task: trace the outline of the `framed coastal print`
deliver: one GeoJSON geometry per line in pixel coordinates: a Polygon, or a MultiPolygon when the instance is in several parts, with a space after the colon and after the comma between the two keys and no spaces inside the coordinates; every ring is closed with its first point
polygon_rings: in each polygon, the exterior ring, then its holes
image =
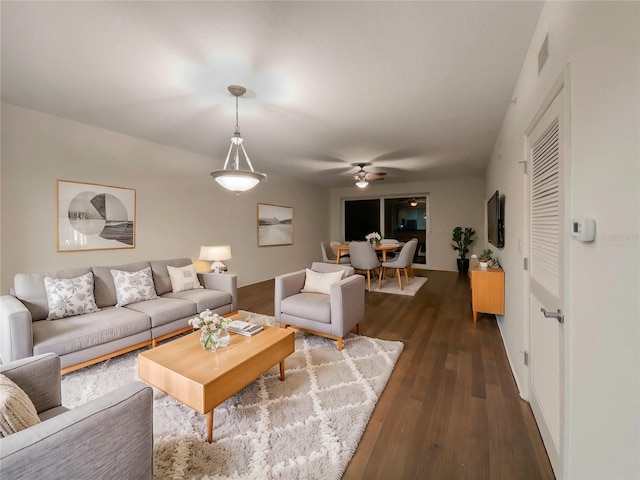
{"type": "Polygon", "coordinates": [[[85,183],[62,180],[57,180],[57,248],[58,252],[76,251],[135,248],[135,213],[136,206],[134,189],[90,183],[85,183]]]}
{"type": "Polygon", "coordinates": [[[258,203],[257,219],[257,226],[258,246],[265,246],[288,245],[293,244],[293,208],[290,207],[258,203]]]}

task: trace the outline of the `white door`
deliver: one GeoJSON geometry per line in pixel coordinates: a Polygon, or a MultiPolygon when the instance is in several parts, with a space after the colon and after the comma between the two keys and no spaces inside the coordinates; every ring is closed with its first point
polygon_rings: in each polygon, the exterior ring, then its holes
{"type": "Polygon", "coordinates": [[[527,137],[528,162],[529,250],[529,282],[530,366],[530,403],[556,476],[562,478],[564,383],[563,286],[564,201],[565,189],[563,180],[566,127],[564,115],[564,94],[562,89],[536,123],[527,137]]]}

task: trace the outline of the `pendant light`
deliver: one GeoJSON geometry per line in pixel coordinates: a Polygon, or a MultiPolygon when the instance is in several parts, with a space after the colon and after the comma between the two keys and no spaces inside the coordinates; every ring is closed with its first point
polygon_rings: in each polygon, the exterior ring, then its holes
{"type": "Polygon", "coordinates": [[[259,183],[267,179],[267,174],[256,172],[253,167],[244,147],[239,127],[238,116],[238,98],[246,93],[246,88],[236,85],[232,85],[228,87],[228,91],[236,97],[236,124],[230,147],[222,170],[217,170],[210,173],[217,183],[228,190],[238,193],[249,190],[254,187],[259,183]],[[240,169],[240,157],[242,153],[250,170],[240,169]]]}

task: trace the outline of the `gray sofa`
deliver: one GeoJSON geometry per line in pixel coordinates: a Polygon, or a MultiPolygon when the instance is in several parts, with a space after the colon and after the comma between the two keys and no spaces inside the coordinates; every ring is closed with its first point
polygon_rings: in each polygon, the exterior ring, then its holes
{"type": "Polygon", "coordinates": [[[38,479],[59,480],[96,478],[139,479],[151,479],[153,475],[153,389],[141,382],[132,382],[103,396],[70,410],[61,405],[61,370],[59,358],[52,353],[15,361],[0,367],[0,372],[18,385],[27,395],[35,407],[41,422],[0,439],[0,479],[38,479]]]}
{"type": "Polygon", "coordinates": [[[197,275],[204,288],[173,293],[167,266],[182,267],[193,263],[189,258],[171,260],[146,261],[108,267],[96,266],[55,272],[19,273],[15,275],[11,294],[0,296],[0,357],[4,363],[31,356],[46,353],[56,353],[60,358],[63,374],[123,353],[148,345],[155,346],[158,341],[189,330],[188,320],[205,309],[221,314],[228,313],[237,309],[237,279],[235,275],[206,273],[197,275]],[[100,311],[53,320],[47,320],[48,312],[47,296],[44,280],[45,276],[63,279],[74,278],[89,272],[93,273],[95,302],[100,311]],[[111,273],[111,269],[129,272],[136,272],[151,267],[156,293],[160,298],[117,307],[116,289],[111,273]]]}

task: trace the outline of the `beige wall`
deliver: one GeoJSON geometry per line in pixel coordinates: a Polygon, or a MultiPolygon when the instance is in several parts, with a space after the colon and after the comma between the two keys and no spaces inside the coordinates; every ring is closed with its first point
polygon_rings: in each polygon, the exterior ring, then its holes
{"type": "Polygon", "coordinates": [[[470,253],[480,253],[486,245],[485,224],[485,213],[486,205],[484,179],[480,178],[457,179],[438,180],[401,184],[371,183],[366,189],[361,190],[354,186],[331,190],[331,206],[330,229],[331,239],[344,239],[343,228],[343,204],[346,199],[391,197],[398,196],[423,196],[427,193],[429,206],[427,236],[427,268],[434,270],[457,271],[457,252],[452,249],[451,244],[452,231],[456,226],[471,227],[476,231],[476,241],[471,245],[470,253]]]}
{"type": "Polygon", "coordinates": [[[0,261],[2,292],[6,293],[16,272],[44,271],[99,264],[112,265],[139,260],[181,257],[197,258],[201,244],[231,244],[233,258],[226,262],[231,271],[238,274],[239,286],[271,278],[278,274],[304,267],[320,257],[318,242],[328,232],[328,190],[273,176],[254,190],[236,196],[219,188],[208,173],[221,167],[227,146],[220,145],[220,155],[208,157],[2,103],[1,234],[0,261]],[[56,179],[90,182],[136,189],[136,249],[82,252],[56,252],[56,179]],[[293,246],[257,247],[256,219],[258,202],[294,207],[294,242],[293,246]]]}
{"type": "MultiPolygon", "coordinates": [[[[506,248],[498,254],[506,274],[506,314],[499,322],[508,355],[523,396],[528,396],[529,371],[523,362],[522,352],[529,349],[529,325],[527,321],[522,264],[524,253],[519,247],[524,229],[522,161],[524,157],[525,132],[555,82],[568,67],[569,79],[566,90],[570,97],[571,113],[568,208],[569,217],[593,217],[597,223],[597,239],[590,244],[568,239],[565,251],[567,274],[564,329],[566,354],[564,471],[558,473],[559,478],[602,479],[640,478],[640,303],[640,194],[640,4],[636,2],[546,2],[514,95],[516,101],[509,108],[487,172],[486,194],[498,188],[507,195],[506,230],[506,248]],[[537,71],[537,53],[547,32],[549,36],[550,57],[539,77],[537,71]]],[[[565,221],[564,230],[569,233],[569,224],[565,221]]]]}

